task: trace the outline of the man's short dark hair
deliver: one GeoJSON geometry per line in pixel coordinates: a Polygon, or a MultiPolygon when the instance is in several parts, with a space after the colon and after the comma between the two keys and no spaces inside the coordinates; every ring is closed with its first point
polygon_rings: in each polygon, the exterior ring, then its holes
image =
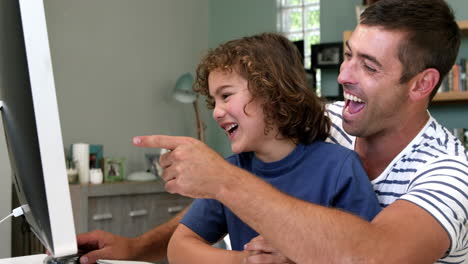
{"type": "Polygon", "coordinates": [[[380,0],[367,8],[361,15],[360,20],[360,24],[370,26],[380,26],[387,30],[401,31],[407,34],[405,40],[400,45],[398,49],[398,56],[403,65],[403,71],[400,82],[404,83],[408,81],[417,74],[428,68],[434,68],[438,70],[440,74],[440,79],[435,88],[431,93],[430,100],[433,98],[440,84],[452,67],[455,62],[459,48],[461,35],[452,10],[444,0],[380,0]]]}

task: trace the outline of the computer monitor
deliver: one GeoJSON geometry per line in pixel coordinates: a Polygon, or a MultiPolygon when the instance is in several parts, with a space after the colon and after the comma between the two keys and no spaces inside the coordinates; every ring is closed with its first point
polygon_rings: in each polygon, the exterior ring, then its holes
{"type": "MultiPolygon", "coordinates": [[[[27,221],[32,231],[42,243],[56,259],[77,254],[77,244],[69,188],[67,179],[64,153],[51,59],[43,0],[0,0],[0,98],[3,102],[2,117],[4,129],[13,176],[13,181],[27,221]]],[[[3,178],[11,175],[2,175],[3,178]]]]}

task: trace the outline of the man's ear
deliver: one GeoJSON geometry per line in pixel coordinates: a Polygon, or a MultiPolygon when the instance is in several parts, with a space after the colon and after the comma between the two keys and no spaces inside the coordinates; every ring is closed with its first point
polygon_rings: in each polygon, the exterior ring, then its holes
{"type": "Polygon", "coordinates": [[[440,79],[440,75],[439,71],[433,68],[429,68],[415,76],[416,79],[410,91],[410,98],[416,101],[429,97],[431,93],[435,88],[440,79]]]}

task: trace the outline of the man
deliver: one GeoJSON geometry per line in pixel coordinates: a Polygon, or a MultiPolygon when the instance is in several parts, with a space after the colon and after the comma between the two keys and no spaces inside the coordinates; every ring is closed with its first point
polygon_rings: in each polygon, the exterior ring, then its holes
{"type": "MultiPolygon", "coordinates": [[[[460,143],[433,119],[426,110],[442,79],[454,63],[459,46],[460,34],[452,13],[443,0],[380,0],[362,14],[360,23],[346,44],[345,58],[338,80],[343,85],[346,101],[328,107],[335,130],[330,140],[354,149],[360,156],[384,210],[369,223],[350,214],[304,202],[283,194],[252,175],[229,164],[202,143],[190,138],[159,136],[138,137],[133,140],[136,146],[164,148],[173,150],[161,158],[161,164],[165,169],[163,176],[168,191],[199,198],[215,198],[228,207],[246,223],[261,234],[273,246],[296,263],[434,263],[464,263],[468,249],[467,213],[468,201],[468,156],[460,143]]],[[[255,250],[255,243],[247,248],[255,250]]]]}

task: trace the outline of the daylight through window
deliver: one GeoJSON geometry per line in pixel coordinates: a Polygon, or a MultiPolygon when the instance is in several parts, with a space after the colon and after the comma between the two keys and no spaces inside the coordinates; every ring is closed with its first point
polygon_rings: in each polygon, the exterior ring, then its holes
{"type": "Polygon", "coordinates": [[[292,41],[300,40],[304,40],[304,45],[305,67],[309,70],[311,65],[310,56],[311,51],[309,46],[320,42],[320,0],[278,0],[278,31],[292,41]]]}

